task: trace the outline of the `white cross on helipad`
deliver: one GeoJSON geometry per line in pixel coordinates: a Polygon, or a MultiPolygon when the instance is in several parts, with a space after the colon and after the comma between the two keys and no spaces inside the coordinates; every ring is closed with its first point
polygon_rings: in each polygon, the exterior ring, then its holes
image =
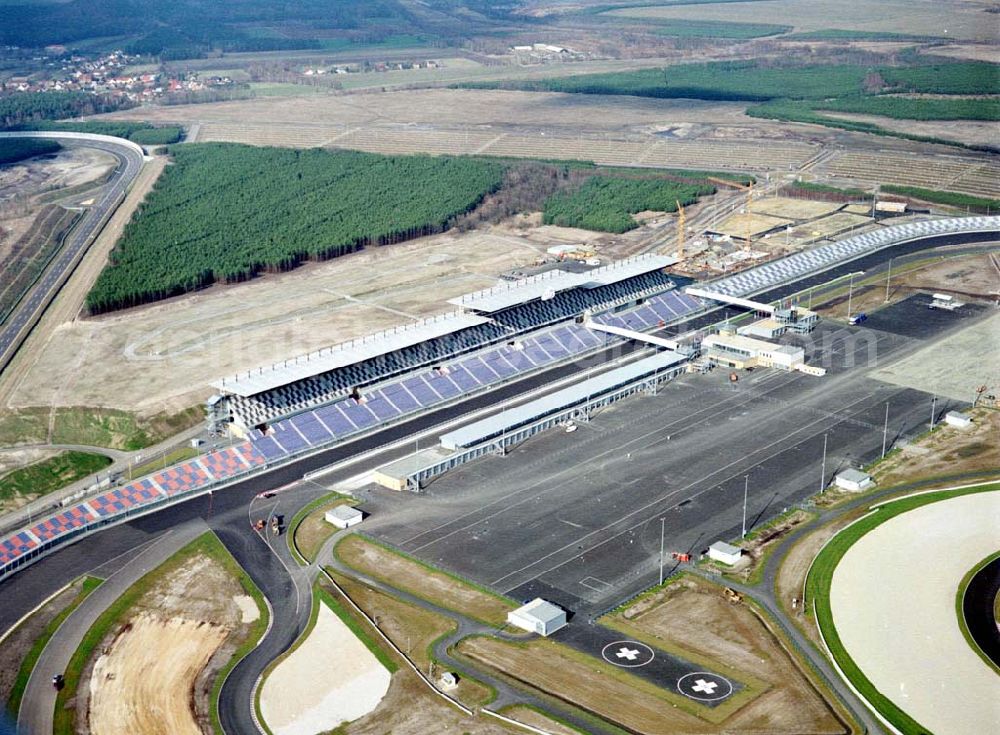
{"type": "Polygon", "coordinates": [[[691,687],[693,692],[708,694],[714,694],[715,690],[718,686],[718,682],[713,682],[702,679],[697,679],[694,685],[691,687]]]}
{"type": "Polygon", "coordinates": [[[638,656],[640,652],[636,649],[631,649],[627,647],[623,646],[615,655],[619,658],[624,658],[630,661],[634,661],[638,656]]]}

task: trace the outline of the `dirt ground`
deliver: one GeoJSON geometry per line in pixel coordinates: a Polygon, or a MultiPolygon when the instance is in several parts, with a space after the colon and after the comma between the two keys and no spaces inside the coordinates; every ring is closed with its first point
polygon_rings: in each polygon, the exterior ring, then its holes
{"type": "Polygon", "coordinates": [[[728,235],[734,238],[745,239],[748,225],[750,235],[755,238],[760,234],[778,227],[790,224],[790,220],[766,215],[753,213],[749,214],[743,213],[736,213],[720,223],[714,228],[717,232],[728,235]]]}
{"type": "Polygon", "coordinates": [[[872,377],[891,384],[914,388],[968,404],[972,402],[978,387],[986,385],[986,394],[1000,395],[1000,376],[996,359],[1000,352],[1000,311],[919,350],[872,373],[872,377]]]}
{"type": "Polygon", "coordinates": [[[137,735],[169,732],[178,735],[198,735],[202,733],[189,706],[190,693],[199,673],[225,639],[228,631],[220,626],[178,618],[164,619],[148,614],[139,614],[127,625],[107,650],[96,661],[91,678],[89,724],[92,735],[114,735],[127,732],[137,735]]]}
{"type": "Polygon", "coordinates": [[[184,408],[211,395],[210,382],[226,375],[301,354],[425,316],[452,310],[446,299],[493,285],[499,272],[540,261],[545,249],[531,240],[510,234],[471,232],[466,234],[448,233],[354,254],[232,287],[218,287],[156,304],[96,318],[67,318],[53,332],[43,349],[35,351],[13,390],[10,405],[83,405],[117,407],[146,414],[184,408]]]}
{"type": "Polygon", "coordinates": [[[822,217],[840,209],[843,205],[839,203],[816,201],[787,197],[774,196],[752,201],[750,207],[751,212],[792,220],[807,220],[822,217]]]}
{"type": "MultiPolygon", "coordinates": [[[[76,319],[83,305],[86,294],[104,266],[110,251],[136,207],[142,201],[165,166],[165,159],[157,159],[146,164],[126,198],[83,258],[71,277],[0,377],[0,406],[7,407],[11,396],[20,381],[35,368],[38,359],[46,344],[58,344],[60,340],[56,337],[59,327],[76,319]]],[[[76,359],[64,356],[63,359],[72,360],[74,365],[79,364],[76,359]]]]}
{"type": "Polygon", "coordinates": [[[991,44],[951,44],[949,45],[933,47],[933,54],[936,56],[942,56],[960,59],[964,59],[996,63],[998,55],[996,46],[991,44]]]}
{"type": "Polygon", "coordinates": [[[0,167],[0,263],[8,255],[11,246],[30,228],[35,217],[44,205],[42,199],[48,200],[57,195],[57,191],[79,186],[98,180],[112,169],[118,161],[112,155],[92,149],[74,148],[62,150],[53,156],[32,159],[23,163],[0,167]]]}
{"type": "Polygon", "coordinates": [[[165,732],[210,732],[209,699],[215,673],[227,662],[237,646],[256,607],[239,584],[219,563],[203,555],[193,556],[150,589],[132,609],[128,622],[112,631],[99,649],[101,653],[89,668],[89,688],[81,686],[78,696],[78,707],[85,708],[93,735],[124,733],[156,735],[165,732]],[[164,730],[162,722],[170,722],[170,727],[164,730]]]}
{"type": "Polygon", "coordinates": [[[506,613],[514,607],[501,599],[439,572],[433,572],[419,564],[354,535],[347,538],[337,546],[336,553],[345,564],[373,577],[385,580],[399,588],[435,602],[439,605],[481,620],[502,625],[506,623],[506,613]]]}
{"type": "MultiPolygon", "coordinates": [[[[60,450],[38,447],[24,447],[22,448],[8,448],[0,449],[0,478],[14,470],[40,461],[56,455],[60,450]]],[[[4,508],[0,502],[0,509],[4,508]]]]}
{"type": "Polygon", "coordinates": [[[629,611],[615,617],[627,621],[628,627],[678,648],[692,652],[699,658],[737,669],[765,682],[767,690],[723,722],[725,732],[816,733],[843,733],[845,727],[784,647],[751,608],[744,604],[733,604],[725,599],[720,588],[698,579],[686,578],[643,602],[642,611],[629,619],[629,611]]]}
{"type": "Polygon", "coordinates": [[[579,731],[562,724],[526,706],[514,706],[504,709],[503,714],[518,721],[540,729],[553,735],[579,735],[579,731]]]}
{"type": "Polygon", "coordinates": [[[928,121],[902,120],[876,115],[834,112],[821,113],[828,117],[852,121],[875,124],[882,128],[911,135],[925,136],[957,141],[969,145],[996,146],[998,138],[997,122],[959,120],[955,121],[928,121]]]}

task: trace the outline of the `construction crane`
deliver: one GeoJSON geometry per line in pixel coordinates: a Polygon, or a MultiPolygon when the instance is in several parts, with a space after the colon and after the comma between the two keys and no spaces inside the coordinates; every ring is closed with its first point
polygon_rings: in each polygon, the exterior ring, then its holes
{"type": "Polygon", "coordinates": [[[682,262],[685,257],[685,211],[679,200],[675,200],[678,208],[677,231],[677,258],[682,262]]]}

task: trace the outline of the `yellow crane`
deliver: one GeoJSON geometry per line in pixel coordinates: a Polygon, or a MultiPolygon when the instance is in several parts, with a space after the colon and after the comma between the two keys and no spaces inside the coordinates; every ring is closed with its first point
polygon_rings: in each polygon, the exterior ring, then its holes
{"type": "Polygon", "coordinates": [[[753,200],[753,184],[752,180],[747,188],[746,220],[745,221],[745,241],[744,250],[749,253],[751,249],[751,207],[753,200]]]}

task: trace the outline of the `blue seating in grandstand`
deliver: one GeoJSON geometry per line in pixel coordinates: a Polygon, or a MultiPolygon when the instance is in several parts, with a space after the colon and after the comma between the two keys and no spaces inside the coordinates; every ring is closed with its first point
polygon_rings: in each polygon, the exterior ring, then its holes
{"type": "Polygon", "coordinates": [[[382,395],[397,409],[397,412],[406,413],[418,409],[420,405],[401,384],[387,386],[381,390],[382,395]]]}
{"type": "Polygon", "coordinates": [[[442,400],[427,384],[422,377],[410,378],[402,382],[412,396],[419,402],[421,406],[428,407],[442,400]]]}
{"type": "Polygon", "coordinates": [[[437,394],[446,399],[456,396],[461,392],[457,385],[447,376],[437,371],[433,371],[424,376],[427,383],[437,394]]]}
{"type": "Polygon", "coordinates": [[[385,421],[390,419],[399,415],[399,411],[378,392],[367,395],[364,405],[369,410],[381,421],[385,421]]]}
{"type": "Polygon", "coordinates": [[[345,436],[356,431],[356,427],[351,424],[340,410],[334,405],[328,405],[315,410],[318,419],[338,438],[345,436]]]}
{"type": "Polygon", "coordinates": [[[311,413],[304,413],[289,419],[289,423],[293,425],[304,438],[311,444],[315,446],[327,442],[333,438],[329,431],[320,423],[316,416],[311,413]]]}
{"type": "Polygon", "coordinates": [[[378,423],[375,415],[364,406],[349,398],[338,402],[335,404],[343,413],[352,424],[359,429],[366,428],[378,423]]]}

